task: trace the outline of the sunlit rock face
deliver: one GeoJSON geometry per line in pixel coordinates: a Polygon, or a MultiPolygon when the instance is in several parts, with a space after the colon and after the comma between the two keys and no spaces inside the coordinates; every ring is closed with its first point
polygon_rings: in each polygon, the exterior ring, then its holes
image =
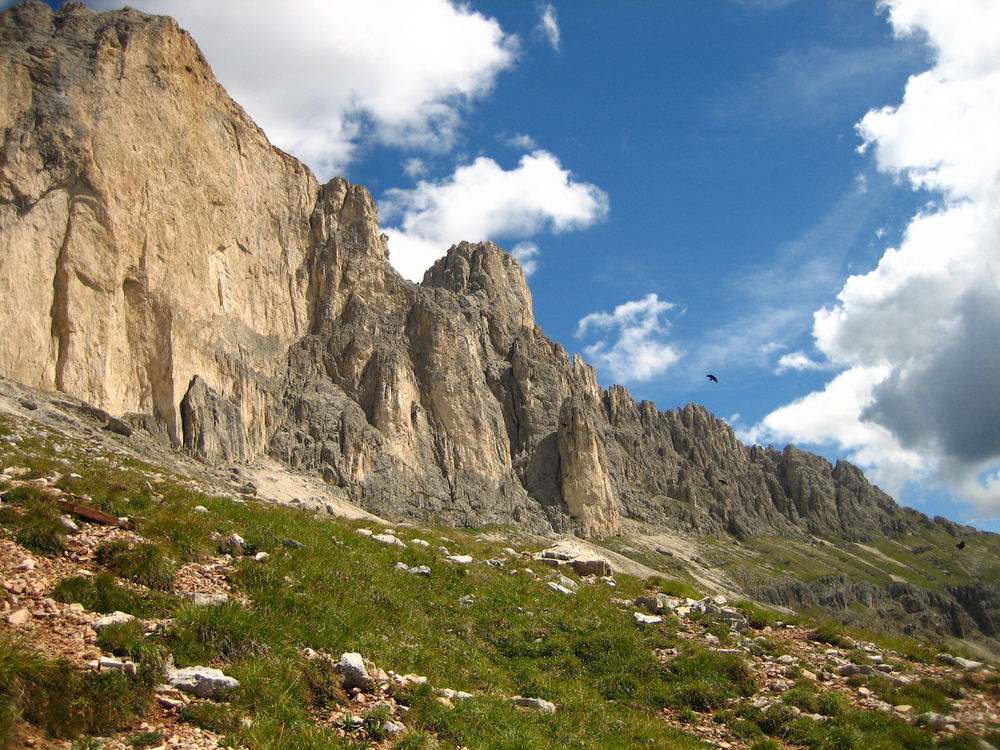
{"type": "Polygon", "coordinates": [[[696,533],[751,535],[825,533],[863,540],[913,523],[855,469],[799,451],[742,446],[727,425],[696,405],[664,413],[618,386],[602,390],[591,367],[546,338],[534,321],[530,291],[515,259],[491,243],[458,243],[416,285],[394,272],[370,193],[339,178],[320,186],[306,166],[276,148],[219,85],[195,43],[173,20],[128,10],[99,14],[72,2],[54,14],[44,2],[27,2],[0,13],[0,295],[0,373],[28,384],[72,393],[149,430],[207,462],[236,463],[267,454],[342,487],[358,504],[384,515],[461,524],[511,523],[530,530],[617,535],[629,519],[696,533]]]}

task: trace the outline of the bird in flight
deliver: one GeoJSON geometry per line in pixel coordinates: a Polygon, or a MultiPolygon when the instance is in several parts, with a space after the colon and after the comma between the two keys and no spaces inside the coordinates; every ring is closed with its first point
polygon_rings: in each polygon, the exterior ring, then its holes
{"type": "Polygon", "coordinates": [[[964,540],[955,545],[960,550],[965,549],[963,548],[967,545],[966,544],[964,540]]]}
{"type": "Polygon", "coordinates": [[[717,383],[719,382],[716,376],[712,374],[707,374],[707,376],[708,380],[712,382],[717,383]]]}

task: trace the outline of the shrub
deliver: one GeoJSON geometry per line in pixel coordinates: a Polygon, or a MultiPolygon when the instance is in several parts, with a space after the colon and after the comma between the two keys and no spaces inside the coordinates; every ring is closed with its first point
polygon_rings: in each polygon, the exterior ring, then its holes
{"type": "Polygon", "coordinates": [[[163,549],[157,545],[148,543],[138,543],[132,546],[122,540],[103,543],[96,549],[96,558],[98,562],[125,579],[156,589],[166,590],[172,588],[176,564],[168,558],[163,549]]]}

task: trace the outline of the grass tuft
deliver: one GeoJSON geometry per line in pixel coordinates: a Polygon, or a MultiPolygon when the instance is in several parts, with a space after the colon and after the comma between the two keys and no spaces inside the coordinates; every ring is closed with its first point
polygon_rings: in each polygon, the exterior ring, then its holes
{"type": "Polygon", "coordinates": [[[96,550],[96,560],[118,575],[127,580],[160,590],[170,590],[173,586],[173,580],[177,566],[167,555],[163,548],[155,544],[145,543],[130,544],[120,540],[102,543],[96,550]]]}

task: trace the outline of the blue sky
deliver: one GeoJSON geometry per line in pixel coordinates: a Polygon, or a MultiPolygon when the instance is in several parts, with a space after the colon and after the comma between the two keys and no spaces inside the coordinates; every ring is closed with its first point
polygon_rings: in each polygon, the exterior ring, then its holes
{"type": "MultiPolygon", "coordinates": [[[[139,9],[172,14],[193,33],[221,81],[277,144],[308,162],[322,179],[336,174],[367,186],[378,200],[394,264],[412,278],[455,241],[491,239],[524,259],[540,324],[549,336],[594,363],[604,386],[618,381],[665,410],[693,401],[730,420],[744,440],[802,447],[855,462],[905,505],[1000,531],[1000,356],[994,353],[1000,322],[1000,287],[993,271],[1000,258],[1000,147],[992,134],[1000,115],[1000,5],[990,0],[726,0],[514,2],[507,0],[297,0],[293,2],[138,0],[139,9]]],[[[101,10],[117,6],[109,0],[91,0],[101,10]]]]}

